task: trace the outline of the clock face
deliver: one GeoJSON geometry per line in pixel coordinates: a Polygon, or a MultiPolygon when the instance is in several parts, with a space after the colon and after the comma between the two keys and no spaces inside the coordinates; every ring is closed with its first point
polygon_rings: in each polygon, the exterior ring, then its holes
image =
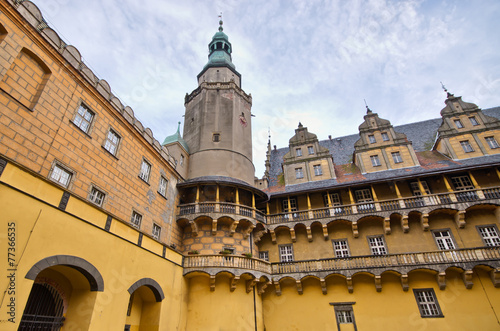
{"type": "Polygon", "coordinates": [[[244,116],[242,115],[240,115],[239,120],[240,120],[240,124],[244,127],[246,127],[248,123],[247,122],[244,116]]]}

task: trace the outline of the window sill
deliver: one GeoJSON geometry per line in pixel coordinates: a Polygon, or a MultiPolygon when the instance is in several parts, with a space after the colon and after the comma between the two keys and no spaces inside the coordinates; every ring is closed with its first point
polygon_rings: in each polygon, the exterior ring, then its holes
{"type": "Polygon", "coordinates": [[[110,155],[117,160],[119,160],[119,159],[116,155],[112,153],[103,146],[101,144],[102,149],[108,153],[110,155]]]}
{"type": "Polygon", "coordinates": [[[138,175],[137,177],[142,181],[148,185],[149,186],[150,186],[149,182],[148,182],[142,178],[142,177],[138,175]]]}
{"type": "Polygon", "coordinates": [[[92,138],[89,133],[91,128],[89,128],[89,132],[86,132],[83,130],[78,126],[71,120],[69,120],[70,123],[81,132],[86,135],[89,139],[93,139],[92,138]]]}

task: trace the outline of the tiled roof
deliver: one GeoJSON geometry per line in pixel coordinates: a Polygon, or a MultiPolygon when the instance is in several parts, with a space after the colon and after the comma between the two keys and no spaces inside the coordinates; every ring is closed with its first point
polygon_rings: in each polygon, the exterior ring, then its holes
{"type": "MultiPolygon", "coordinates": [[[[435,141],[437,130],[442,122],[441,118],[428,120],[393,127],[395,131],[405,134],[416,152],[421,166],[402,169],[389,170],[365,174],[361,174],[358,168],[352,164],[352,158],[354,151],[354,144],[359,138],[359,133],[325,140],[318,142],[323,146],[329,149],[333,157],[337,179],[332,179],[285,186],[279,181],[279,177],[282,172],[283,157],[289,151],[288,147],[271,150],[269,187],[266,191],[272,195],[319,189],[327,187],[341,186],[347,183],[354,184],[362,182],[368,182],[420,174],[431,174],[437,169],[447,168],[453,170],[483,165],[491,165],[500,163],[500,155],[495,155],[454,161],[434,151],[430,151],[435,141]]],[[[500,119],[500,107],[482,110],[485,115],[492,116],[500,119]]]]}

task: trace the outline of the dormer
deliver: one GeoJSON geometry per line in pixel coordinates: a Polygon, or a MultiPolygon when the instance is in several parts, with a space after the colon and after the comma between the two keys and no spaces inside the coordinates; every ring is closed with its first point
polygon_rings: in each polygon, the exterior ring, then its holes
{"type": "Polygon", "coordinates": [[[353,158],[354,162],[360,169],[362,173],[366,173],[394,169],[410,167],[419,165],[418,160],[411,144],[407,139],[406,135],[394,131],[390,121],[379,118],[378,114],[372,112],[367,106],[367,112],[364,117],[364,121],[359,127],[359,132],[360,138],[355,144],[355,149],[353,158]]]}
{"type": "Polygon", "coordinates": [[[500,153],[500,146],[498,142],[500,138],[500,122],[498,119],[484,115],[482,111],[476,104],[464,102],[461,97],[456,97],[447,91],[447,97],[445,101],[445,106],[440,113],[442,117],[442,123],[438,131],[438,136],[433,149],[453,159],[463,159],[500,153]]]}
{"type": "Polygon", "coordinates": [[[288,185],[321,180],[336,178],[332,157],[328,149],[320,145],[317,137],[314,133],[309,133],[306,126],[305,128],[300,122],[298,127],[295,131],[295,135],[289,140],[289,152],[284,157],[283,165],[284,169],[285,183],[288,185]]]}

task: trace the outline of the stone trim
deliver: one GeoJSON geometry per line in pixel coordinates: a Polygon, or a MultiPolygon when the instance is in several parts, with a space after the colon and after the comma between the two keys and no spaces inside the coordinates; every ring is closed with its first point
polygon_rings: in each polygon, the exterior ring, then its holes
{"type": "Polygon", "coordinates": [[[132,295],[139,287],[144,286],[148,287],[153,293],[155,297],[156,302],[161,302],[165,297],[161,287],[156,281],[150,278],[142,278],[134,283],[128,290],[128,292],[132,295]]]}

